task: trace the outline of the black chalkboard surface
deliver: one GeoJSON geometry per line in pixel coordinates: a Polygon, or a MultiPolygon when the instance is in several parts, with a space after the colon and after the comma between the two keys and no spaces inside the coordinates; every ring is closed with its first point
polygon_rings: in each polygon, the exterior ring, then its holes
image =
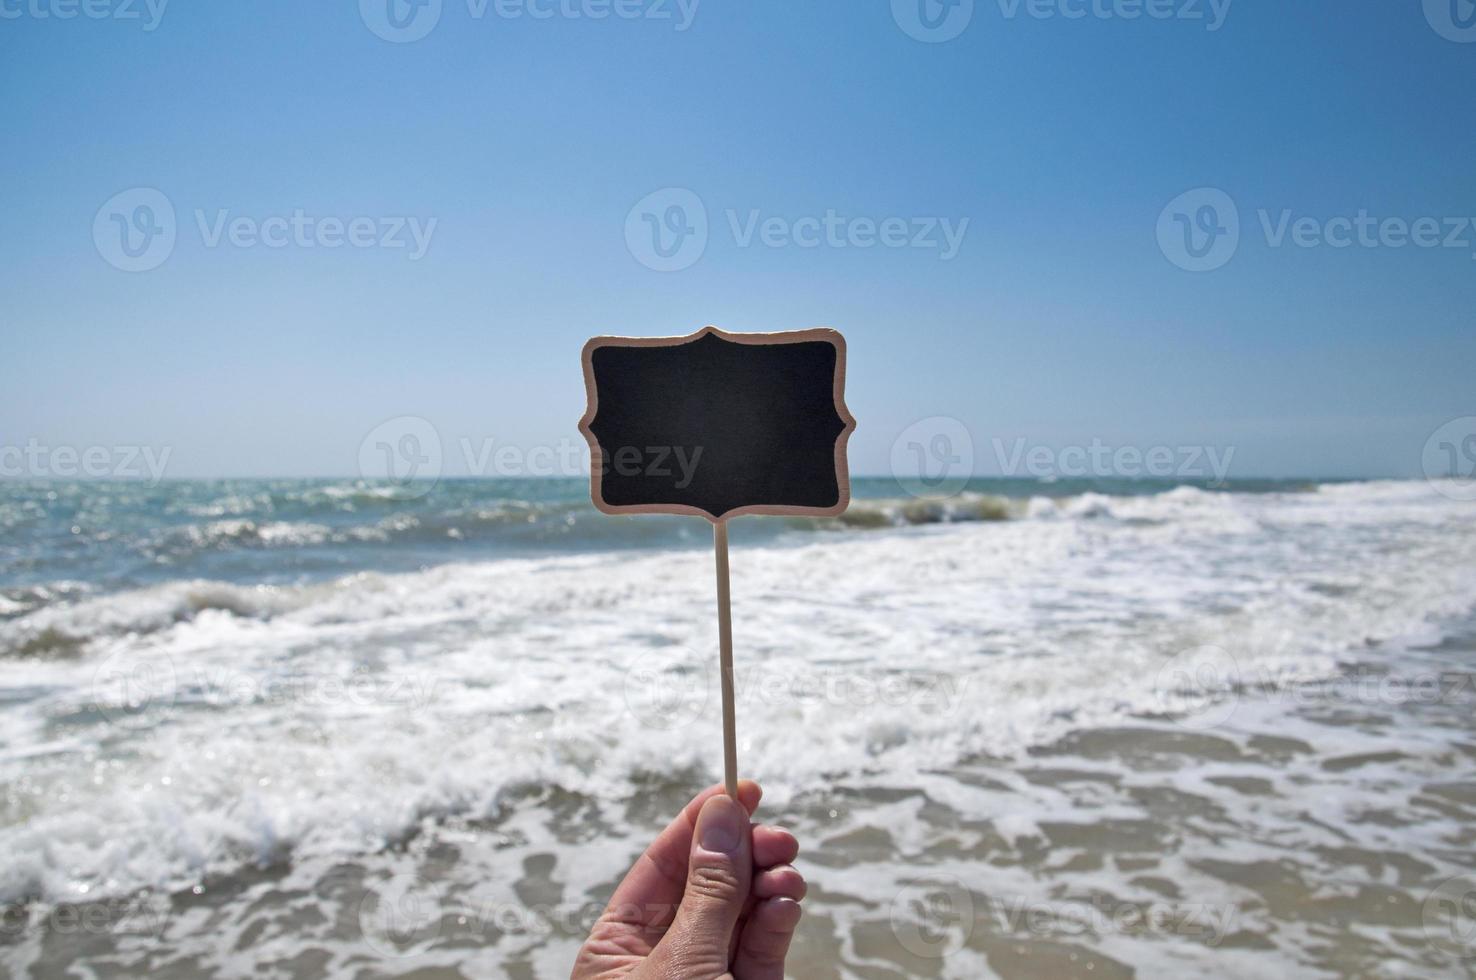
{"type": "Polygon", "coordinates": [[[856,425],[844,403],[845,341],[837,331],[826,329],[760,334],[733,334],[709,326],[689,336],[670,338],[595,337],[585,345],[583,359],[588,406],[580,427],[592,449],[592,501],[603,512],[695,514],[717,523],[742,514],[833,516],[844,511],[850,500],[845,441],[856,425]]]}

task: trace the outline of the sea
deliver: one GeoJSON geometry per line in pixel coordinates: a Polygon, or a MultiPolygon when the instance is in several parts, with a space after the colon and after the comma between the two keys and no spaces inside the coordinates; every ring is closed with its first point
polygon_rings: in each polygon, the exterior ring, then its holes
{"type": "MultiPolygon", "coordinates": [[[[1232,481],[1216,486],[1147,481],[976,479],[950,498],[914,496],[890,478],[856,479],[851,509],[840,519],[739,518],[731,527],[739,771],[765,787],[759,819],[794,831],[810,888],[789,966],[792,977],[1472,977],[1476,962],[1476,492],[1454,481],[1232,481]]],[[[16,977],[566,977],[583,934],[629,863],[685,800],[722,777],[712,528],[702,519],[598,514],[582,480],[446,480],[433,484],[324,479],[133,482],[0,481],[0,971],[16,977]]]]}

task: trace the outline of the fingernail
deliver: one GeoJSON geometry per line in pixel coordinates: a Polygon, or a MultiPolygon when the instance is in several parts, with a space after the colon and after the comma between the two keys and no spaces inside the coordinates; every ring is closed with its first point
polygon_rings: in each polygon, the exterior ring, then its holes
{"type": "Polygon", "coordinates": [[[698,818],[698,838],[700,846],[705,850],[732,855],[738,853],[743,828],[744,814],[741,806],[726,796],[715,796],[704,804],[698,818]]]}
{"type": "Polygon", "coordinates": [[[775,910],[782,920],[787,920],[791,925],[797,925],[803,911],[803,906],[797,901],[785,897],[768,899],[767,902],[771,903],[775,910]]]}

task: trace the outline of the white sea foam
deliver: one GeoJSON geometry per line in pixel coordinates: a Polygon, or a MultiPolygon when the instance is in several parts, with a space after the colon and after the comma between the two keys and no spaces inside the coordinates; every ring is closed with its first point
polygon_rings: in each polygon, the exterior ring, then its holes
{"type": "MultiPolygon", "coordinates": [[[[539,783],[616,799],[632,794],[642,774],[689,767],[714,772],[719,760],[711,555],[688,551],[460,563],[402,575],[367,573],[307,587],[241,587],[195,580],[45,607],[0,624],[0,683],[8,699],[0,780],[12,788],[0,814],[0,901],[73,899],[188,884],[254,864],[365,854],[414,832],[425,820],[498,815],[517,786],[539,783]]],[[[1066,734],[1147,715],[1208,709],[1236,683],[1272,687],[1328,676],[1351,649],[1432,629],[1476,604],[1471,510],[1415,483],[1325,487],[1307,494],[1232,495],[1184,489],[1150,498],[1082,497],[1062,505],[1036,499],[1013,522],[940,524],[745,548],[739,536],[732,556],[742,761],[778,802],[841,777],[895,787],[926,783],[928,772],[985,757],[1011,757],[1066,734]],[[1208,647],[1232,673],[1173,672],[1179,658],[1208,647]]],[[[1018,838],[1033,834],[1041,816],[1019,810],[1001,828],[1018,838]]],[[[900,834],[920,818],[899,810],[900,834]]]]}

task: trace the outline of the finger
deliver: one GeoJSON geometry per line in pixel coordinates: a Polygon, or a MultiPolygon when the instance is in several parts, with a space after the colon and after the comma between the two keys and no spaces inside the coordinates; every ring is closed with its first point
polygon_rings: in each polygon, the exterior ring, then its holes
{"type": "MultiPolygon", "coordinates": [[[[796,858],[799,848],[797,840],[788,831],[772,826],[755,826],[753,830],[753,847],[756,881],[760,872],[765,869],[789,864],[796,858]]],[[[745,909],[745,917],[761,899],[751,890],[745,909]]],[[[732,941],[732,949],[735,955],[739,936],[735,934],[732,941]]]]}
{"type": "MultiPolygon", "coordinates": [[[[605,917],[647,926],[662,927],[672,922],[687,880],[687,864],[698,814],[707,800],[724,792],[721,785],[708,788],[697,795],[657,837],[647,850],[640,856],[617,888],[607,907],[605,917]]],[[[749,814],[755,811],[762,795],[761,786],[750,780],[740,780],[738,797],[749,814]]]]}
{"type": "Polygon", "coordinates": [[[791,833],[780,828],[765,825],[755,826],[753,833],[753,850],[755,867],[764,868],[792,863],[799,854],[799,844],[791,833]]]}
{"type": "Polygon", "coordinates": [[[727,973],[730,960],[730,941],[748,898],[752,876],[751,831],[747,810],[727,797],[719,794],[706,800],[699,813],[689,860],[686,885],[675,920],[655,951],[656,975],[682,977],[717,977],[727,973]]]}
{"type": "Polygon", "coordinates": [[[758,900],[777,898],[787,898],[796,901],[802,900],[807,892],[807,885],[802,875],[794,868],[786,865],[768,869],[756,874],[752,886],[752,895],[758,900]]]}
{"type": "Polygon", "coordinates": [[[766,899],[757,905],[745,925],[733,966],[733,980],[783,980],[785,959],[795,930],[801,917],[801,907],[798,902],[789,898],[780,897],[766,899]]]}

